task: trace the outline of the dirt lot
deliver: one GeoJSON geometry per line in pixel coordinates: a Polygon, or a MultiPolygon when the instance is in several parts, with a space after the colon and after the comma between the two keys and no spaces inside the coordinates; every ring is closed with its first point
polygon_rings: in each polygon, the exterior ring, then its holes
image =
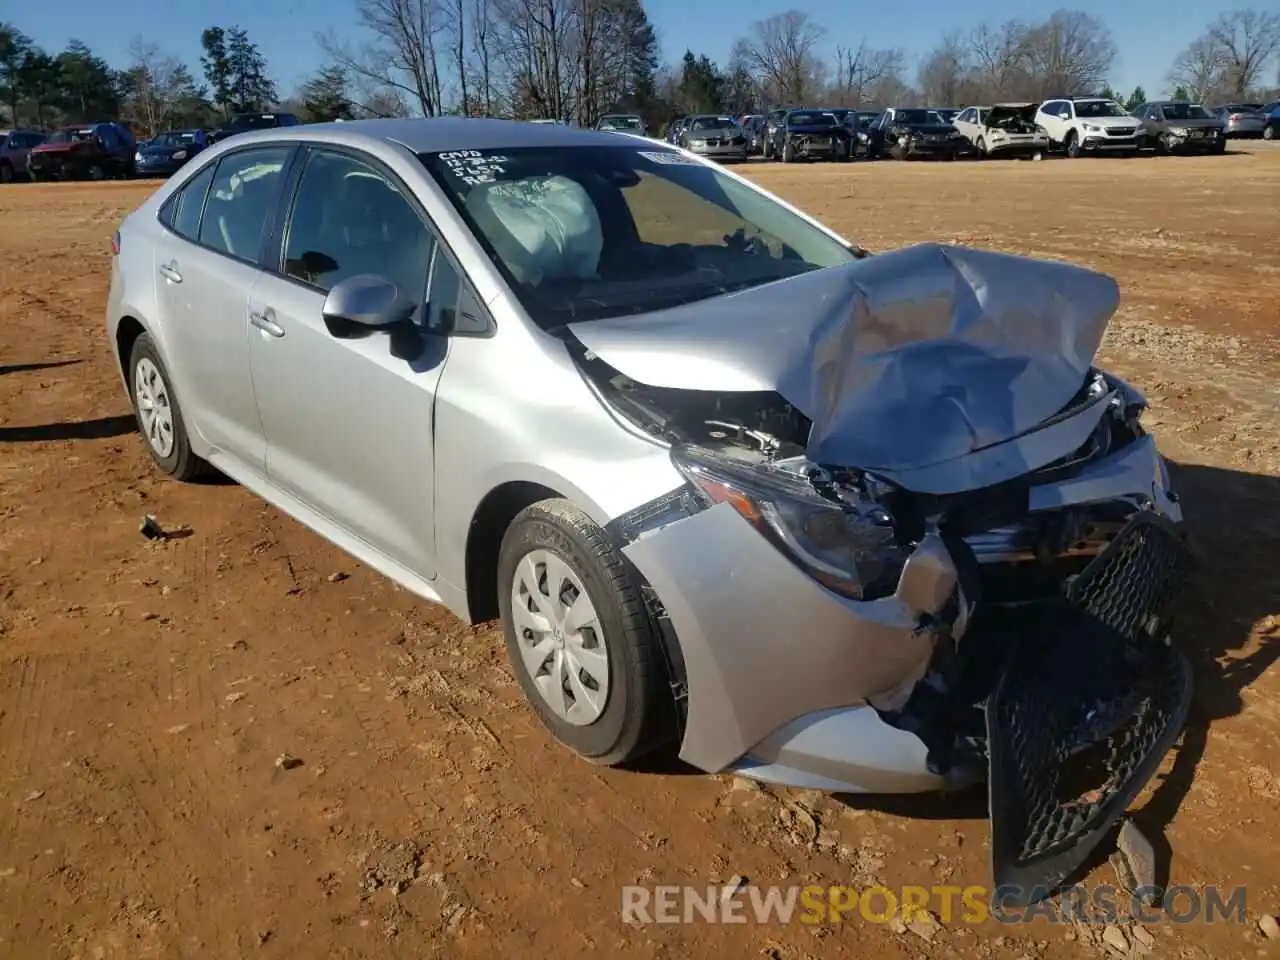
{"type": "MultiPolygon", "coordinates": [[[[739,781],[691,775],[668,762],[649,772],[604,771],[568,757],[537,728],[508,670],[498,630],[465,627],[358,565],[236,485],[166,483],[150,468],[102,334],[113,226],[151,189],[145,184],[18,186],[0,191],[0,651],[0,957],[628,956],[685,958],[854,956],[1059,958],[1105,954],[1098,934],[1068,927],[946,924],[932,939],[852,919],[837,926],[626,926],[619,921],[620,886],[631,883],[789,882],[988,883],[982,796],[869,802],[754,789],[739,781]],[[193,534],[157,545],[138,535],[144,512],[193,534]]],[[[1198,666],[1198,704],[1184,741],[1138,818],[1172,853],[1172,883],[1248,885],[1249,916],[1280,912],[1280,675],[1269,668],[1280,650],[1280,360],[1274,326],[1280,295],[1280,150],[1257,144],[1220,158],[753,167],[752,176],[874,250],[930,238],[1078,261],[1119,277],[1125,301],[1104,358],[1149,393],[1149,421],[1170,456],[1207,560],[1181,636],[1198,666]]],[[[1280,956],[1252,923],[1125,928],[1134,951],[1160,957],[1280,956]]],[[[1087,882],[1114,880],[1104,862],[1087,882]]]]}

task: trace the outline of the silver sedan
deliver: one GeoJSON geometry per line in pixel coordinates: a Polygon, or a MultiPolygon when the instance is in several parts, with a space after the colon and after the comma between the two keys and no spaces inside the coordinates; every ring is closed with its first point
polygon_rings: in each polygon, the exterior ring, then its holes
{"type": "Polygon", "coordinates": [[[473,623],[500,618],[514,673],[542,724],[563,744],[595,763],[623,763],[669,743],[698,768],[831,791],[918,792],[989,779],[997,881],[1056,882],[1077,866],[1154,771],[1185,718],[1188,673],[1169,637],[1164,605],[1186,570],[1179,505],[1133,389],[1092,362],[1119,295],[1113,279],[1081,267],[930,243],[871,255],[754,184],[688,152],[636,137],[549,125],[456,118],[308,125],[244,134],[204,151],[125,219],[115,235],[106,332],[155,466],[180,481],[216,468],[407,589],[473,623]],[[1108,785],[1083,807],[1055,793],[1062,767],[1090,743],[1110,748],[1108,785]]]}

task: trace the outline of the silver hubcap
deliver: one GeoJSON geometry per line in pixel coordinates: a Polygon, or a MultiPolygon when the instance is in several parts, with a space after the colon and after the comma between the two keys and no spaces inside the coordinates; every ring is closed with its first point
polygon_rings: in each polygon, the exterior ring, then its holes
{"type": "Polygon", "coordinates": [[[174,432],[173,413],[167,387],[157,365],[146,357],[140,359],[135,368],[134,387],[136,401],[143,430],[152,449],[162,458],[170,456],[174,447],[174,432]]]}
{"type": "Polygon", "coordinates": [[[571,724],[585,727],[598,719],[605,709],[609,690],[609,663],[599,616],[580,578],[562,558],[547,550],[538,549],[526,554],[515,570],[512,587],[512,618],[523,666],[542,697],[557,716],[571,724]]]}

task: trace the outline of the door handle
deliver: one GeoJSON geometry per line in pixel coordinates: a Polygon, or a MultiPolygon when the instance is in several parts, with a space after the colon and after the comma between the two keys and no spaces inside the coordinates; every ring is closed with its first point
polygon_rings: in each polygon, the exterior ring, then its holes
{"type": "Polygon", "coordinates": [[[161,265],[158,268],[159,273],[171,282],[178,283],[182,283],[182,276],[178,269],[176,261],[171,261],[161,265]]]}
{"type": "Polygon", "coordinates": [[[280,338],[285,336],[286,330],[274,321],[274,312],[268,308],[261,312],[250,311],[249,316],[250,323],[272,337],[280,338]]]}

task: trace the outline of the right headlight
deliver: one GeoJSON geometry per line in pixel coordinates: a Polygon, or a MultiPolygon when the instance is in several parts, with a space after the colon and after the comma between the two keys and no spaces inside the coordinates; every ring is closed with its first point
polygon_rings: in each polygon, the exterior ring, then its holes
{"type": "Polygon", "coordinates": [[[727,457],[701,447],[681,444],[672,448],[672,461],[698,492],[707,506],[726,502],[791,561],[830,590],[857,600],[869,600],[893,594],[909,551],[899,543],[889,514],[880,506],[852,495],[825,497],[809,478],[815,466],[801,457],[765,463],[755,463],[727,457]]]}

